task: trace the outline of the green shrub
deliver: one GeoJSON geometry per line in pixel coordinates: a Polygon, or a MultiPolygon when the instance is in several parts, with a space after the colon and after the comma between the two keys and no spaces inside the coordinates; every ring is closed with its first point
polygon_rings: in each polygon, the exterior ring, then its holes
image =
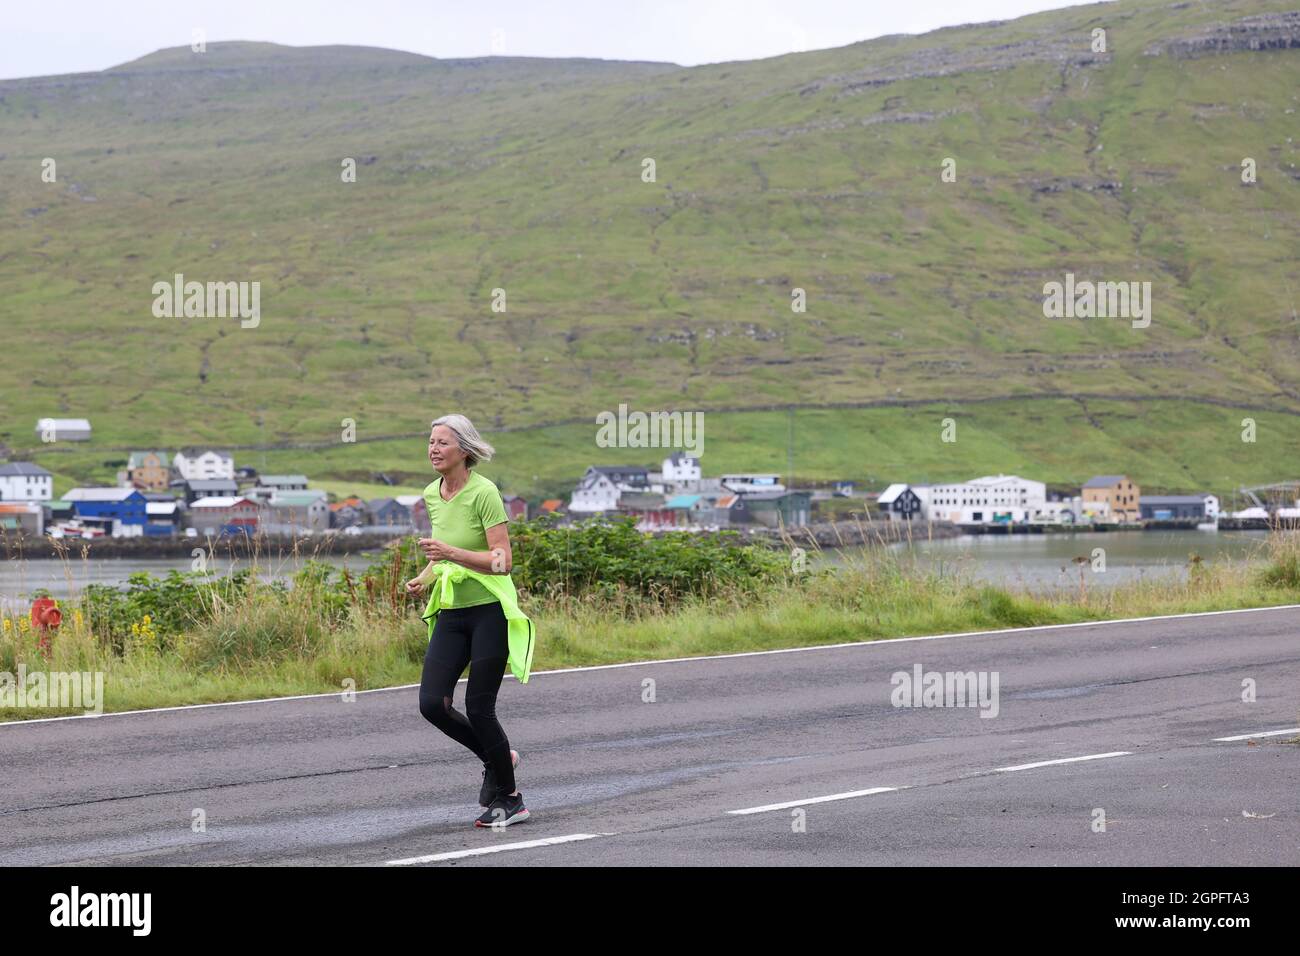
{"type": "Polygon", "coordinates": [[[1028,601],[1014,597],[1005,591],[994,587],[986,586],[980,588],[969,595],[965,603],[980,622],[1006,627],[1021,627],[1032,626],[1043,623],[1042,614],[1028,601]]]}
{"type": "Polygon", "coordinates": [[[1261,572],[1261,581],[1265,586],[1293,590],[1300,590],[1300,532],[1276,532],[1270,535],[1266,544],[1268,562],[1261,572]]]}
{"type": "Polygon", "coordinates": [[[222,578],[212,579],[201,573],[172,571],[160,578],[142,571],[130,575],[125,589],[104,585],[88,584],[81,596],[81,608],[92,630],[101,640],[120,652],[131,633],[131,627],[149,616],[159,639],[160,648],[169,648],[175,637],[197,624],[209,620],[217,603],[237,603],[242,599],[252,580],[252,572],[244,569],[222,578]]]}
{"type": "Polygon", "coordinates": [[[787,577],[787,558],[759,545],[742,543],[735,531],[706,535],[683,533],[648,534],[638,531],[632,518],[590,521],[567,529],[555,527],[549,517],[510,525],[514,561],[512,575],[518,587],[533,594],[606,595],[612,597],[622,589],[656,600],[675,600],[689,595],[702,596],[759,586],[787,577]]]}

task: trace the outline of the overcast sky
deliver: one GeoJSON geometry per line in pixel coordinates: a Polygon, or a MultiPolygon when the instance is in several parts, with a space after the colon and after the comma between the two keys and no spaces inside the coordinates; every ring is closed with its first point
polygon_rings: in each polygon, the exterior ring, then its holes
{"type": "Polygon", "coordinates": [[[835,47],[892,33],[919,33],[949,25],[1012,18],[1033,12],[1075,5],[1071,0],[480,0],[62,0],[56,4],[5,0],[0,18],[0,79],[100,70],[166,47],[189,46],[194,29],[202,29],[208,41],[261,40],[297,46],[351,44],[406,50],[442,58],[487,56],[492,54],[670,61],[684,65],[772,56],[802,50],[835,47]]]}

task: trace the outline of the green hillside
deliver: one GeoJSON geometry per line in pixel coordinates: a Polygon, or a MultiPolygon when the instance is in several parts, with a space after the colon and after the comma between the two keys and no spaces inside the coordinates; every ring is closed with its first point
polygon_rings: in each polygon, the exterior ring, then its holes
{"type": "Polygon", "coordinates": [[[504,58],[452,61],[357,47],[293,48],[250,42],[165,50],[105,72],[0,82],[0,315],[9,355],[0,378],[0,441],[70,482],[110,478],[121,448],[312,443],[312,450],[236,451],[237,461],[347,482],[383,470],[419,486],[427,473],[420,433],[435,414],[463,409],[500,442],[499,478],[519,493],[556,492],[592,462],[655,461],[656,450],[596,448],[594,416],[617,407],[705,411],[705,468],[787,468],[789,406],[796,406],[794,468],[800,479],[952,480],[1005,470],[1066,484],[1099,472],[1128,471],[1150,488],[1228,487],[1300,476],[1300,4],[1298,0],[1122,1],[758,61],[683,68],[667,64],[504,58]],[[190,280],[261,282],[261,324],[242,329],[238,318],[155,318],[152,286],[179,273],[190,280]],[[1078,279],[1152,283],[1152,324],[1138,329],[1122,318],[1045,319],[1045,282],[1078,279]],[[89,445],[40,446],[31,429],[43,415],[91,418],[97,437],[89,445]],[[358,439],[414,434],[404,441],[338,443],[342,419],[355,419],[358,439]],[[958,442],[940,442],[942,417],[958,420],[958,442]],[[1240,442],[1242,417],[1258,420],[1258,442],[1240,442]],[[57,183],[41,182],[43,158],[57,161],[57,183]],[[340,181],[343,158],[356,159],[357,182],[340,181]],[[1106,29],[1107,53],[1091,52],[1093,29],[1106,29]],[[1258,182],[1242,184],[1244,157],[1255,159],[1258,182]],[[807,312],[791,311],[793,288],[806,290],[807,312]],[[940,181],[943,159],[956,160],[956,182],[940,181]],[[506,290],[506,312],[492,311],[494,288],[506,290]],[[656,181],[642,181],[643,159],[654,158],[656,181]]]}

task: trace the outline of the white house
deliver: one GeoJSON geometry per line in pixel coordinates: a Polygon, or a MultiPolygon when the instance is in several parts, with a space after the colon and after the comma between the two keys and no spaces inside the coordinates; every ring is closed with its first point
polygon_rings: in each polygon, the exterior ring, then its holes
{"type": "Polygon", "coordinates": [[[88,441],[91,437],[91,426],[88,420],[83,418],[72,419],[50,418],[43,418],[38,420],[34,429],[39,439],[44,442],[67,441],[88,441]]]}
{"type": "Polygon", "coordinates": [[[1218,497],[1212,494],[1204,494],[1202,497],[1205,503],[1205,518],[1207,523],[1212,522],[1217,522],[1220,512],[1220,503],[1218,497]]]}
{"type": "Polygon", "coordinates": [[[590,468],[577,485],[572,496],[569,508],[570,513],[596,513],[616,510],[621,492],[619,488],[607,473],[595,468],[590,468]]]}
{"type": "Polygon", "coordinates": [[[1084,502],[1081,496],[1074,496],[1065,499],[1048,501],[1031,515],[1030,519],[1033,523],[1052,524],[1090,524],[1095,516],[1096,509],[1098,504],[1108,512],[1108,506],[1104,503],[1084,502]]]}
{"type": "Polygon", "coordinates": [[[701,480],[701,468],[699,459],[678,451],[664,459],[662,467],[662,479],[665,483],[680,484],[693,487],[701,480]]]}
{"type": "Polygon", "coordinates": [[[783,492],[785,487],[781,482],[779,474],[759,473],[734,473],[723,475],[720,480],[723,487],[738,494],[748,494],[764,492],[783,492]]]}
{"type": "Polygon", "coordinates": [[[1092,523],[1109,523],[1112,519],[1110,505],[1108,501],[1086,500],[1080,499],[1080,513],[1084,519],[1092,523]]]}
{"type": "Polygon", "coordinates": [[[24,501],[48,501],[52,499],[52,476],[47,470],[29,462],[11,462],[0,465],[0,501],[9,502],[24,501]]]}
{"type": "Polygon", "coordinates": [[[221,452],[210,450],[183,450],[177,452],[172,461],[172,466],[183,480],[233,480],[235,476],[232,456],[221,452]]]}
{"type": "Polygon", "coordinates": [[[1036,515],[1042,515],[1046,509],[1046,487],[1044,483],[1007,475],[980,477],[960,484],[930,486],[925,497],[925,517],[931,520],[968,524],[1021,523],[1034,520],[1036,515]]]}

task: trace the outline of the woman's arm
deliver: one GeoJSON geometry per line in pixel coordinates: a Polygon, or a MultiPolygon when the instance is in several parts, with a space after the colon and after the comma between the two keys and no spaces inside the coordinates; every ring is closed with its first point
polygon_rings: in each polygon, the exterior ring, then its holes
{"type": "Polygon", "coordinates": [[[425,588],[432,580],[433,576],[431,570],[437,562],[431,560],[420,572],[417,576],[409,580],[405,583],[405,587],[408,593],[417,593],[425,588]]]}
{"type": "Polygon", "coordinates": [[[507,522],[502,522],[489,528],[485,532],[489,547],[488,551],[474,551],[453,547],[433,538],[421,538],[419,543],[424,553],[433,562],[444,560],[459,564],[477,572],[488,574],[509,574],[512,567],[512,553],[509,539],[507,522]]]}

